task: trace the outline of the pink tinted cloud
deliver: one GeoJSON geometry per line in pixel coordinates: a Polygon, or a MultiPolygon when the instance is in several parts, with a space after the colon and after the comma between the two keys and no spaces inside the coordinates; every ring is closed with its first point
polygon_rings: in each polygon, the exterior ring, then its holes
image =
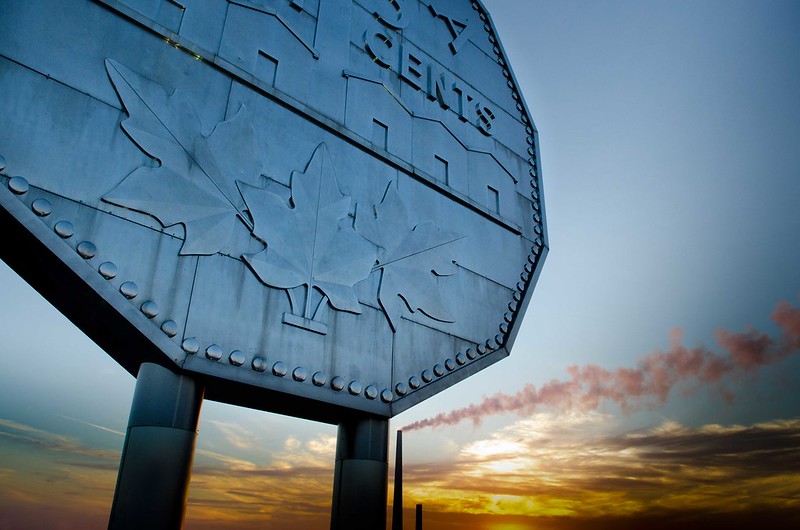
{"type": "MultiPolygon", "coordinates": [[[[402,429],[410,430],[456,424],[468,420],[478,425],[485,416],[504,413],[530,414],[541,408],[586,411],[596,410],[605,402],[615,403],[626,413],[648,407],[663,405],[674,388],[683,383],[718,384],[728,377],[754,373],[763,367],[778,362],[800,350],[800,309],[782,300],[770,316],[780,329],[780,336],[776,339],[752,327],[742,332],[732,332],[722,329],[716,330],[715,339],[722,352],[717,352],[702,345],[689,348],[683,345],[682,331],[678,329],[671,331],[668,351],[657,350],[640,359],[635,368],[625,367],[610,370],[594,364],[568,367],[569,380],[550,380],[539,387],[529,383],[514,394],[497,393],[484,399],[480,402],[407,425],[402,429]]],[[[720,386],[719,391],[726,402],[732,402],[735,396],[726,388],[720,386]]]]}

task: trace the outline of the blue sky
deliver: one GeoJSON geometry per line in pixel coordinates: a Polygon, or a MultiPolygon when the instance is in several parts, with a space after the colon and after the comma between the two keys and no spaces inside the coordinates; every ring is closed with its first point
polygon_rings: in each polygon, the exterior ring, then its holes
{"type": "MultiPolygon", "coordinates": [[[[669,349],[671,331],[679,327],[685,347],[703,346],[723,357],[730,354],[715,342],[718,328],[740,333],[754,328],[777,340],[782,329],[769,317],[782,299],[797,309],[800,290],[800,163],[800,3],[793,1],[485,1],[540,133],[543,177],[551,249],[512,356],[394,419],[395,428],[469,405],[499,391],[512,395],[530,384],[540,388],[551,380],[570,381],[569,366],[595,365],[605,369],[634,368],[643,357],[669,349]]],[[[431,507],[431,528],[447,528],[447,511],[472,514],[471,527],[480,528],[537,528],[543,513],[566,528],[587,513],[599,520],[680,512],[675,490],[686,491],[697,511],[729,522],[714,495],[732,495],[722,484],[710,484],[708,500],[686,484],[663,481],[647,501],[631,492],[658,481],[641,478],[612,490],[592,483],[596,499],[567,480],[557,458],[594,477],[630,476],[610,469],[647,437],[709,444],[751,430],[765,435],[765,452],[780,438],[784,451],[800,448],[800,356],[795,351],[779,362],[730,374],[709,384],[688,376],[678,381],[665,402],[649,402],[627,413],[605,400],[598,407],[566,410],[557,406],[486,416],[480,422],[421,429],[406,433],[407,507],[421,501],[431,507]],[[520,481],[533,484],[544,475],[548,495],[511,488],[520,481]],[[457,489],[478,476],[489,491],[457,489]],[[459,503],[466,497],[484,500],[471,507],[459,503]],[[532,451],[536,439],[553,454],[532,451]]],[[[0,528],[41,527],[43,521],[58,521],[61,528],[104,527],[135,381],[3,265],[0,272],[0,492],[0,528]]],[[[263,528],[326,528],[332,476],[335,427],[205,402],[186,528],[243,528],[260,520],[263,528]],[[238,491],[249,483],[254,490],[267,488],[287,509],[281,514],[269,500],[238,491]]],[[[800,507],[800,471],[796,464],[751,479],[736,474],[740,484],[754,484],[750,497],[764,496],[764,506],[800,507]]],[[[664,447],[652,441],[647,454],[664,447]]]]}

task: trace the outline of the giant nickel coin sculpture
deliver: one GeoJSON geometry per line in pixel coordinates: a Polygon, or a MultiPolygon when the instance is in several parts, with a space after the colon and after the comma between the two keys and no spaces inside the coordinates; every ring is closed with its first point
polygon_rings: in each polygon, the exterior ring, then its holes
{"type": "Polygon", "coordinates": [[[9,0],[0,7],[0,196],[4,259],[135,376],[146,362],[201,381],[208,399],[334,423],[362,415],[387,419],[509,355],[547,251],[537,133],[489,16],[480,2],[460,0],[78,0],[61,2],[9,0]]]}

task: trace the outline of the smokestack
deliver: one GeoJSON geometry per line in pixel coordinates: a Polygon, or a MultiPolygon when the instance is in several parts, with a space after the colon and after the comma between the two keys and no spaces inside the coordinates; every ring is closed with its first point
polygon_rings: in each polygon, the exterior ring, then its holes
{"type": "Polygon", "coordinates": [[[402,490],[403,486],[402,481],[402,430],[397,430],[395,470],[393,501],[392,530],[403,530],[403,497],[402,490]]]}
{"type": "Polygon", "coordinates": [[[422,530],[422,504],[416,504],[416,523],[415,530],[422,530]]]}

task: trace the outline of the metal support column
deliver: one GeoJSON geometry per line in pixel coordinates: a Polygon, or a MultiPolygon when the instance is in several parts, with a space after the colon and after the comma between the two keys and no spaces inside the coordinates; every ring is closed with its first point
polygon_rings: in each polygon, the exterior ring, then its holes
{"type": "Polygon", "coordinates": [[[331,520],[331,530],[386,530],[388,482],[388,438],[389,426],[387,418],[362,417],[341,423],[338,428],[331,520]]]}
{"type": "Polygon", "coordinates": [[[108,530],[176,530],[181,528],[185,511],[200,410],[203,398],[203,388],[198,382],[186,376],[177,375],[165,368],[151,363],[143,363],[139,369],[117,481],[108,530]]]}

